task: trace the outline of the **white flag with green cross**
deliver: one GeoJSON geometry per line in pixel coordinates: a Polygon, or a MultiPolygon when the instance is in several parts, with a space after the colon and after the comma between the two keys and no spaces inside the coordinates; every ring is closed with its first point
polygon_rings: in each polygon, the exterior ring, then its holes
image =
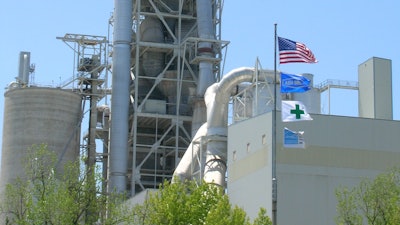
{"type": "Polygon", "coordinates": [[[282,121],[285,122],[291,122],[309,120],[313,120],[309,114],[307,112],[306,108],[302,102],[298,101],[282,101],[281,113],[282,121]]]}

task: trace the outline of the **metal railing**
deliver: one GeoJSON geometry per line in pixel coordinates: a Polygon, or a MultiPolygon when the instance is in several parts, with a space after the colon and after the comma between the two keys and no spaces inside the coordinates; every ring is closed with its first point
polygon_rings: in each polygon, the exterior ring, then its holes
{"type": "Polygon", "coordinates": [[[317,88],[322,92],[328,89],[329,88],[336,88],[347,89],[358,90],[359,85],[358,82],[354,81],[337,80],[333,79],[328,79],[315,86],[317,88]]]}

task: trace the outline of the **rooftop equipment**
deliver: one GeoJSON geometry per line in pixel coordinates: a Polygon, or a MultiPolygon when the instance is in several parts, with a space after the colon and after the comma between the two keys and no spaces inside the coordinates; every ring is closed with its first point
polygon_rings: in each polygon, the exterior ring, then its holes
{"type": "Polygon", "coordinates": [[[28,86],[29,84],[29,77],[30,73],[34,72],[35,66],[30,64],[30,52],[28,52],[22,51],[24,52],[20,52],[19,59],[19,71],[17,79],[17,82],[21,84],[23,86],[28,86]]]}

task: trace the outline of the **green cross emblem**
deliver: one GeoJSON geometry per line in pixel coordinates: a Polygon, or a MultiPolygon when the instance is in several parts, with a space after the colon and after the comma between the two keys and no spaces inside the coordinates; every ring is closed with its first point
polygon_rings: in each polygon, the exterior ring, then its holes
{"type": "Polygon", "coordinates": [[[301,114],[305,114],[304,111],[305,110],[300,110],[299,105],[297,104],[294,106],[297,108],[290,110],[290,114],[294,114],[296,115],[296,119],[300,119],[301,118],[301,114]]]}

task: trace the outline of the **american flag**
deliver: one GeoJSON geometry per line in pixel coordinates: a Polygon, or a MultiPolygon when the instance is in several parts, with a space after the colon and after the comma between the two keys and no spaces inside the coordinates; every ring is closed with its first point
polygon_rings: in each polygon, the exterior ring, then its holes
{"type": "Polygon", "coordinates": [[[287,39],[280,37],[278,37],[279,52],[280,58],[280,64],[291,63],[316,63],[317,61],[310,49],[307,48],[303,43],[297,42],[287,39]]]}

